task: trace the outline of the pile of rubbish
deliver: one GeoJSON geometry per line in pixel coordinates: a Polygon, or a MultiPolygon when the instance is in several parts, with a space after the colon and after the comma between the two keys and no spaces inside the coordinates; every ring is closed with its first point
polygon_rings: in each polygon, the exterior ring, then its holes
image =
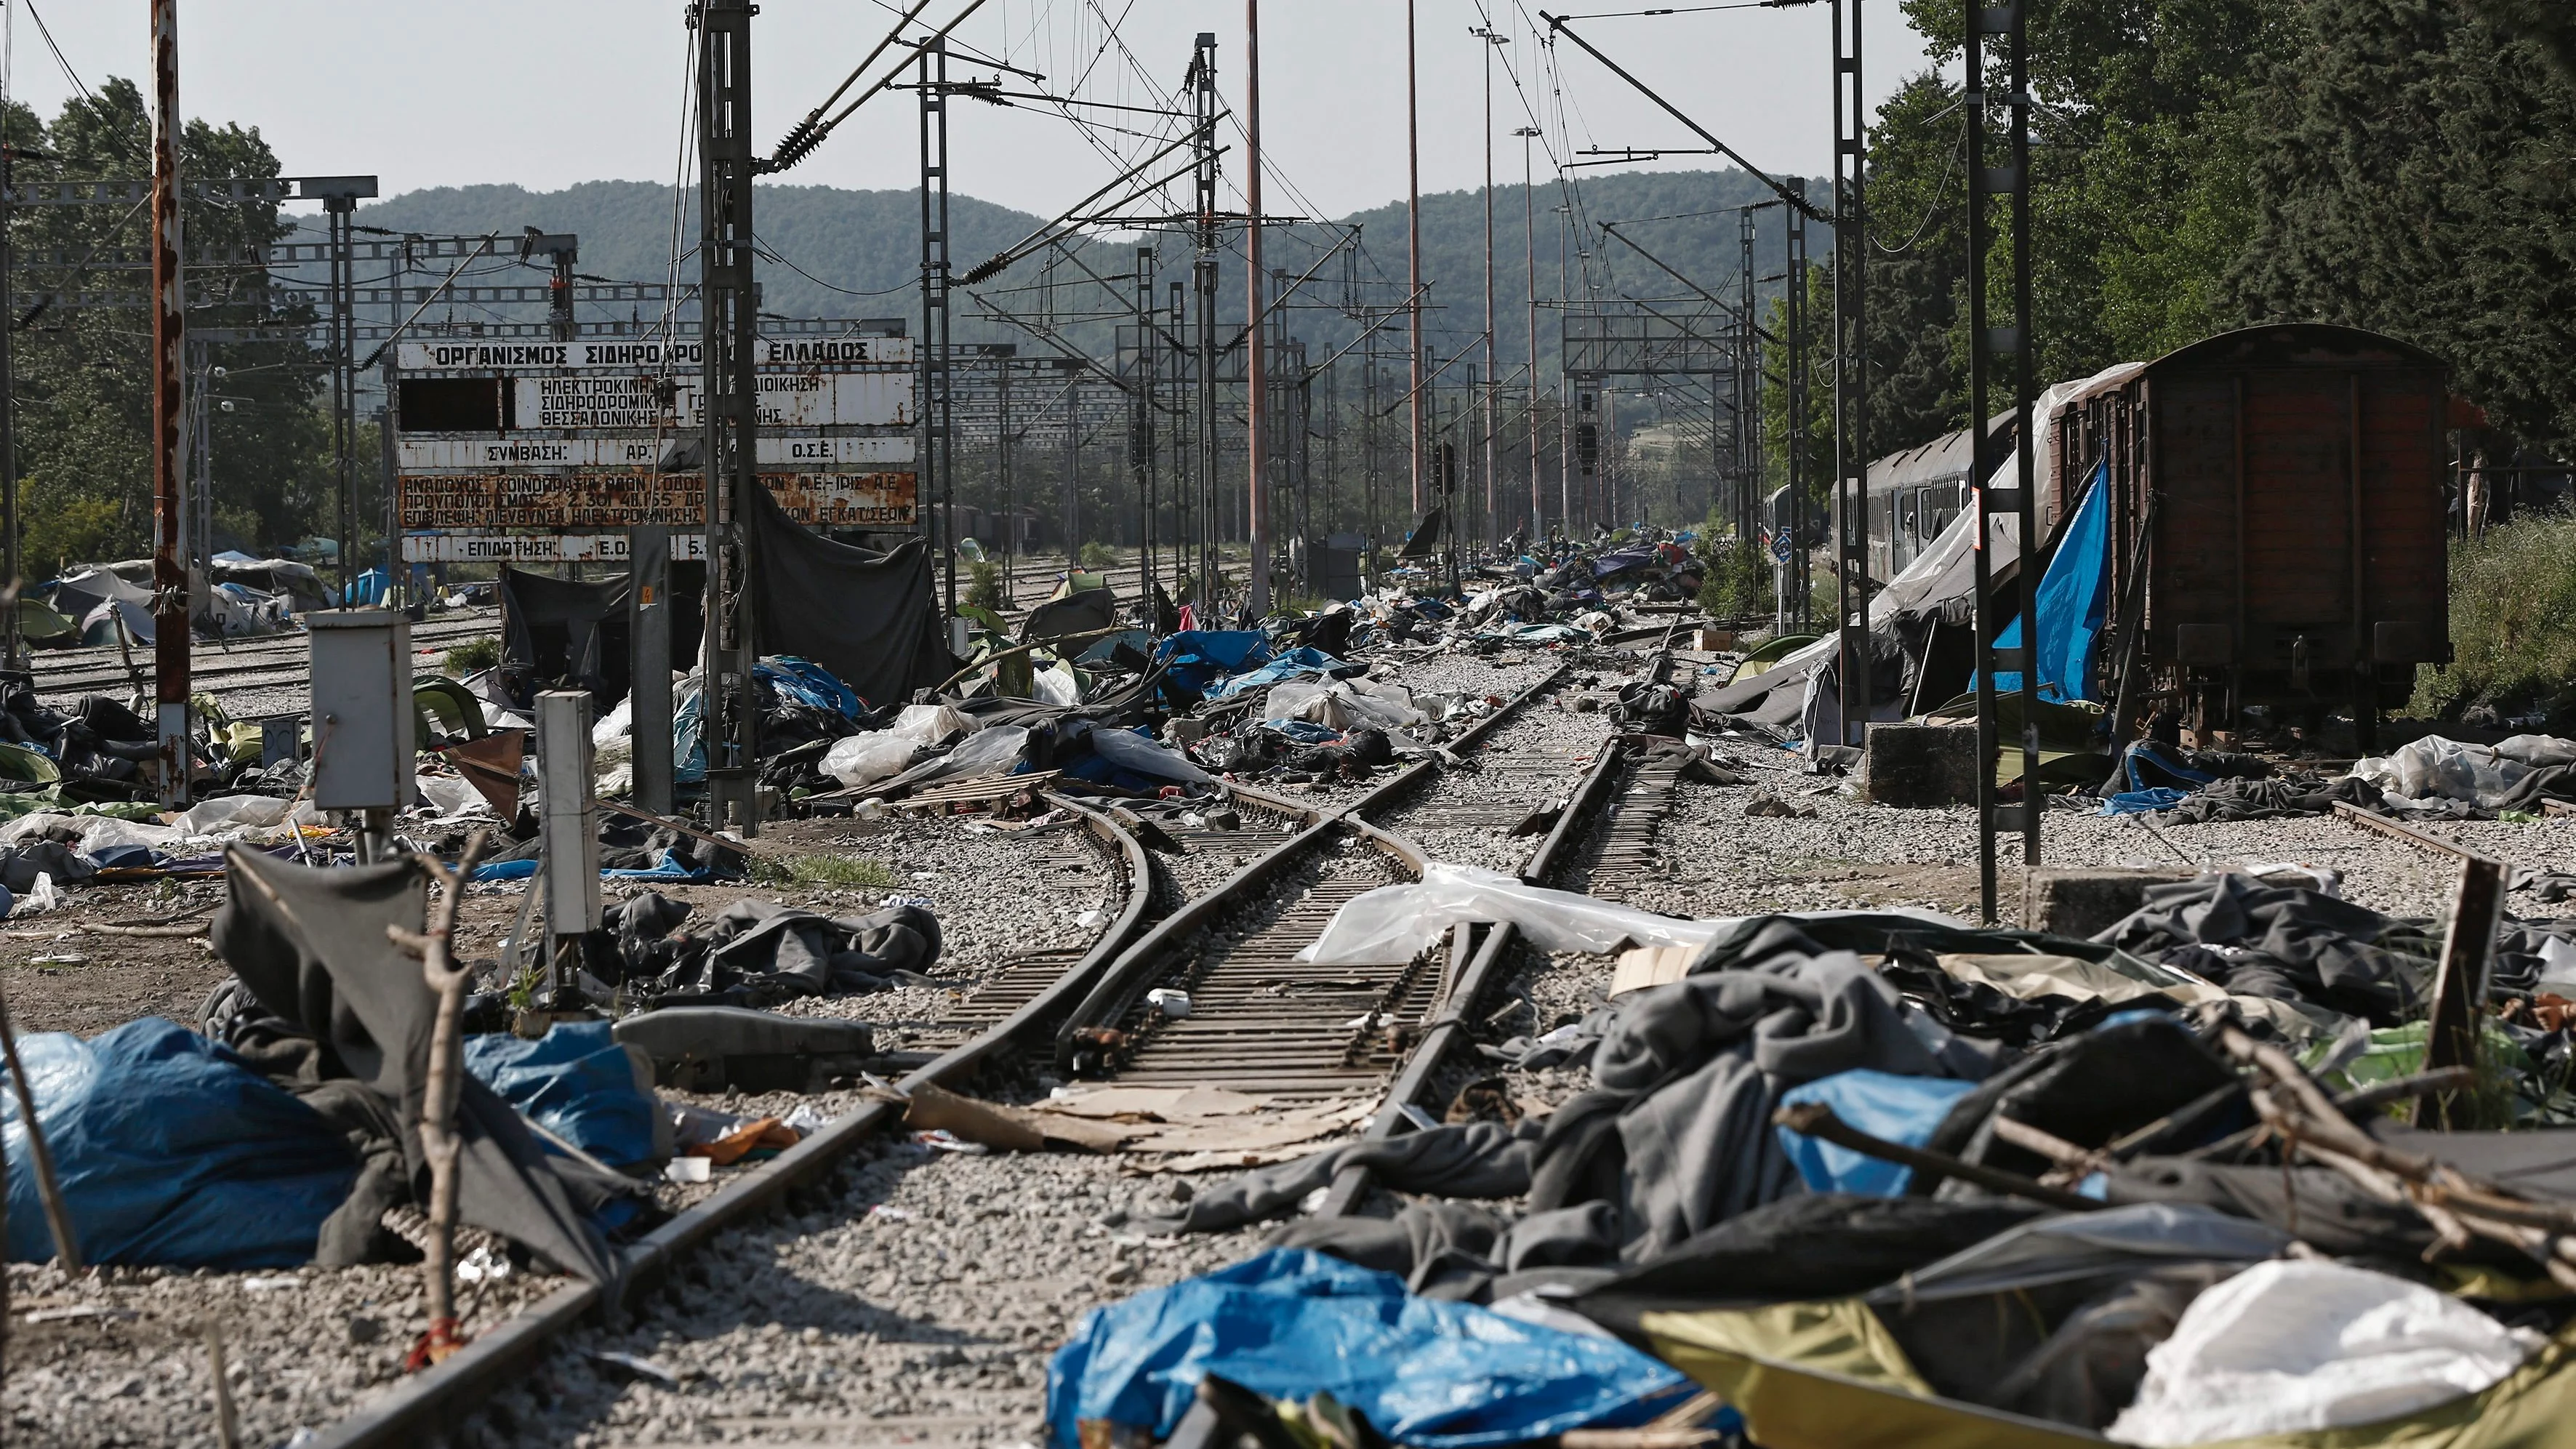
{"type": "Polygon", "coordinates": [[[1048,1422],[1063,1449],[1104,1442],[1480,1445],[1543,1441],[1574,1430],[1643,1430],[1599,1444],[1746,1441],[1777,1449],[1904,1443],[2358,1444],[2538,1442],[2576,1406],[2576,1093],[2572,1093],[2576,921],[2507,922],[2487,968],[2469,1065],[2429,1065],[2442,923],[2389,919],[2306,885],[2220,872],[2150,890],[2141,909],[2088,941],[1969,926],[1921,911],[1677,922],[1455,866],[1351,902],[1309,956],[1320,965],[1427,944],[1457,918],[1512,922],[1538,949],[1601,951],[1628,941],[1687,953],[1687,971],[1541,1036],[1483,1043],[1488,1071],[1443,1116],[1389,1113],[1366,1137],[1136,1208],[1126,1230],[1179,1235],[1285,1220],[1245,1262],[1093,1311],[1051,1366],[1048,1422]],[[1353,1167],[1393,1194],[1385,1215],[1305,1217],[1353,1167]]]}
{"type": "MultiPolygon", "coordinates": [[[[55,1258],[54,1212],[71,1225],[85,1263],[228,1269],[418,1261],[429,1177],[419,1122],[438,998],[390,932],[423,931],[426,871],[414,860],[325,869],[238,847],[227,856],[229,891],[210,941],[233,975],[208,998],[194,1031],[158,1017],[134,1021],[89,1039],[45,1033],[18,1044],[61,1198],[48,1209],[15,1093],[0,1094],[0,1137],[8,1155],[9,1255],[20,1262],[55,1258]]],[[[658,1180],[706,1181],[708,1167],[776,1155],[822,1118],[747,1118],[662,1098],[656,1088],[803,1092],[858,1078],[877,1063],[867,1025],[748,1009],[790,998],[921,981],[942,947],[937,918],[911,903],[847,921],[748,899],[723,910],[703,931],[683,931],[690,907],[649,892],[631,899],[597,940],[581,940],[581,987],[602,1001],[626,987],[643,1008],[614,1020],[552,1013],[530,1025],[514,1005],[527,988],[494,963],[464,1010],[459,1221],[492,1242],[501,1261],[609,1283],[619,1273],[616,1249],[668,1218],[653,1189],[658,1180]]]]}
{"type": "MultiPolygon", "coordinates": [[[[35,647],[151,646],[157,636],[152,610],[154,562],[144,559],[89,566],[34,587],[18,604],[22,638],[35,647]]],[[[295,614],[337,606],[339,595],[311,565],[283,558],[261,558],[228,550],[212,559],[205,592],[191,610],[192,633],[205,638],[230,638],[278,633],[291,629],[295,614]]]]}

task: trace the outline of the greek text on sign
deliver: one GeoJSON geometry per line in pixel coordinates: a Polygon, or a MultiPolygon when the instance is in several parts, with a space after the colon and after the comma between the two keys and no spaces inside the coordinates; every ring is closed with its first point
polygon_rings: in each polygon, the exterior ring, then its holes
{"type": "MultiPolygon", "coordinates": [[[[705,520],[703,475],[642,472],[541,474],[430,474],[402,476],[397,499],[398,525],[405,531],[439,530],[536,529],[591,530],[648,527],[704,528],[705,520]]],[[[916,478],[910,472],[790,473],[764,473],[761,479],[791,518],[811,526],[909,529],[919,526],[916,478]]]]}
{"type": "MultiPolygon", "coordinates": [[[[542,438],[402,435],[398,440],[398,464],[401,472],[485,472],[516,468],[557,469],[571,468],[658,469],[665,456],[681,444],[697,442],[696,434],[661,439],[598,437],[542,438]]],[[[770,432],[754,436],[760,467],[874,470],[912,465],[916,457],[916,436],[791,436],[770,432]]]]}
{"type": "MultiPolygon", "coordinates": [[[[515,421],[521,430],[647,430],[703,427],[702,396],[694,381],[594,374],[520,377],[513,380],[515,421]]],[[[914,380],[909,373],[762,373],[757,376],[757,421],[762,427],[910,426],[914,380]]]]}
{"type": "MultiPolygon", "coordinates": [[[[452,371],[476,372],[569,369],[636,371],[697,376],[704,364],[703,345],[696,340],[630,339],[588,339],[568,342],[461,339],[406,340],[397,344],[396,366],[405,373],[452,371]]],[[[915,358],[911,337],[761,337],[754,358],[756,367],[822,369],[911,364],[915,358]]]]}
{"type": "MultiPolygon", "coordinates": [[[[402,558],[407,562],[546,563],[569,561],[623,562],[631,557],[631,536],[626,533],[586,534],[496,534],[444,532],[407,534],[402,541],[402,558]]],[[[705,556],[705,535],[700,532],[676,532],[669,536],[669,557],[676,562],[701,561],[705,556]]]]}

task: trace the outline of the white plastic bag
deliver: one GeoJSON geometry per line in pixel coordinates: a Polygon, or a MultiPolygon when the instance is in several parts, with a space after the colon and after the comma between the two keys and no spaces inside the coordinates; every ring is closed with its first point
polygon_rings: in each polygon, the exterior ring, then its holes
{"type": "Polygon", "coordinates": [[[979,721],[947,704],[909,704],[900,713],[888,732],[904,736],[925,745],[937,745],[960,733],[971,733],[980,727],[979,721]]]}
{"type": "Polygon", "coordinates": [[[39,871],[26,895],[17,901],[12,911],[14,915],[32,915],[50,912],[61,905],[61,898],[49,872],[39,871]]]}
{"type": "Polygon", "coordinates": [[[862,733],[836,741],[827,749],[819,768],[848,787],[860,788],[897,774],[908,768],[920,745],[917,739],[895,730],[862,733]]]}
{"type": "Polygon", "coordinates": [[[632,696],[617,704],[607,715],[595,722],[591,732],[594,748],[604,747],[629,735],[632,725],[632,696]]]}
{"type": "Polygon", "coordinates": [[[2390,1276],[2330,1263],[2275,1259],[2203,1292],[2182,1315],[2171,1337],[2148,1353],[2148,1373],[2136,1399],[2105,1432],[2110,1439],[2149,1446],[2177,1446],[2379,1422],[2481,1392],[2517,1369],[2533,1345],[2482,1312],[2432,1289],[2390,1276]]]}
{"type": "Polygon", "coordinates": [[[1513,876],[1475,867],[1434,862],[1420,883],[1383,887],[1363,894],[1341,906],[1319,939],[1299,954],[1298,961],[1325,964],[1406,960],[1444,937],[1452,925],[1464,921],[1511,922],[1539,950],[1605,953],[1630,943],[1645,946],[1701,946],[1730,921],[1722,919],[1690,921],[1614,904],[1585,895],[1526,885],[1513,876]]]}

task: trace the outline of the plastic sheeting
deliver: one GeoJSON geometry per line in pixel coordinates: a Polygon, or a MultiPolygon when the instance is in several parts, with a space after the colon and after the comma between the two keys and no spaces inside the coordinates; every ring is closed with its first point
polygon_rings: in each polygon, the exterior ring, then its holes
{"type": "Polygon", "coordinates": [[[1357,678],[1338,680],[1295,680],[1272,687],[1262,710],[1264,721],[1306,721],[1339,731],[1363,727],[1394,730],[1424,723],[1426,716],[1414,706],[1410,692],[1400,686],[1357,678]]]}
{"type": "Polygon", "coordinates": [[[655,1145],[660,1112],[649,1087],[651,1067],[638,1051],[612,1040],[610,1022],[556,1022],[541,1039],[529,1040],[502,1032],[467,1036],[464,1045],[466,1069],[523,1114],[557,1136],[615,1167],[631,1167],[668,1156],[655,1145]]]}
{"type": "Polygon", "coordinates": [[[1233,676],[1209,692],[1211,698],[1229,698],[1246,691],[1283,683],[1290,680],[1341,672],[1354,667],[1313,647],[1301,646],[1280,654],[1258,668],[1233,676]]]}
{"type": "Polygon", "coordinates": [[[2440,799],[2460,800],[2484,808],[2497,808],[2507,794],[2538,768],[2576,763],[2576,742],[2545,735],[2514,735],[2492,746],[2466,744],[2431,735],[2403,745],[2388,756],[2357,760],[2349,773],[2385,791],[2393,805],[2405,808],[2440,799]]]}
{"type": "Polygon", "coordinates": [[[1119,772],[1154,782],[1193,785],[1213,784],[1213,778],[1182,754],[1132,730],[1095,726],[1086,737],[1095,755],[1119,772]]]}
{"type": "Polygon", "coordinates": [[[1173,1432],[1208,1373],[1270,1397],[1304,1400],[1322,1392],[1360,1413],[1388,1441],[1431,1449],[1455,1449],[1543,1440],[1578,1427],[1623,1427],[1641,1423],[1688,1383],[1680,1373],[1619,1342],[1521,1322],[1473,1305],[1410,1296],[1399,1278],[1306,1250],[1272,1250],[1222,1270],[1090,1311],[1049,1366],[1046,1416],[1056,1449],[1080,1449],[1084,1420],[1148,1427],[1159,1441],[1173,1432]]]}
{"type": "Polygon", "coordinates": [[[1690,921],[1614,904],[1585,895],[1527,885],[1516,877],[1475,867],[1433,862],[1419,883],[1382,887],[1365,893],[1341,906],[1320,937],[1296,957],[1304,963],[1337,964],[1408,959],[1443,938],[1453,924],[1464,921],[1511,922],[1538,950],[1604,953],[1626,945],[1700,947],[1732,921],[1721,919],[1690,921]]]}
{"type": "MultiPolygon", "coordinates": [[[[127,1023],[86,1042],[66,1033],[22,1037],[19,1053],[87,1263],[240,1269],[301,1265],[312,1259],[322,1223],[346,1198],[359,1166],[342,1134],[306,1105],[240,1065],[230,1053],[168,1020],[152,1017],[127,1023]]],[[[9,1256],[15,1261],[48,1262],[55,1256],[14,1091],[0,1091],[0,1139],[7,1153],[9,1256]]]]}
{"type": "Polygon", "coordinates": [[[1170,677],[1185,687],[1203,693],[1224,678],[1267,663],[1272,658],[1267,636],[1258,631],[1212,631],[1184,630],[1166,637],[1156,652],[1156,660],[1168,663],[1170,677]]]}
{"type": "Polygon", "coordinates": [[[2510,1375],[2536,1346],[2478,1310],[2418,1283],[2329,1262],[2277,1261],[2258,1265],[2202,1293],[2183,1314],[2170,1338],[2147,1353],[2148,1373],[2136,1400],[2105,1431],[2111,1439],[2141,1445],[2180,1446],[2271,1434],[2376,1423],[2480,1392],[2510,1375]]]}
{"type": "MultiPolygon", "coordinates": [[[[2051,555],[2036,594],[2038,693],[2043,700],[2058,702],[2098,700],[2099,694],[2093,687],[2093,661],[2105,615],[2108,553],[2106,462],[2097,465],[2051,555]]],[[[2021,617],[2015,614],[1996,641],[1998,649],[2021,646],[2021,617]]],[[[2021,689],[2020,671],[1997,671],[1994,684],[1999,692],[2021,689]]]]}
{"type": "MultiPolygon", "coordinates": [[[[1783,1106],[1817,1101],[1829,1105],[1843,1122],[1874,1137],[1917,1148],[1926,1146],[1952,1106],[1978,1084],[1965,1080],[1897,1075],[1869,1069],[1854,1069],[1793,1088],[1782,1096],[1783,1106]]],[[[1775,1128],[1782,1149],[1809,1190],[1891,1197],[1906,1193],[1912,1168],[1797,1133],[1784,1126],[1775,1128]]]]}

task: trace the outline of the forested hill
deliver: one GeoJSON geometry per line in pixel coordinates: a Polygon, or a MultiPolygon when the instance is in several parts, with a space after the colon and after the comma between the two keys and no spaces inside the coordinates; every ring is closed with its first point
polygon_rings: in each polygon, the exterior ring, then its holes
{"type": "MultiPolygon", "coordinates": [[[[1605,220],[1706,290],[1732,300],[1742,251],[1736,206],[1770,196],[1757,180],[1731,171],[1589,175],[1569,192],[1543,181],[1536,194],[1538,295],[1584,294],[1587,264],[1606,295],[1687,298],[1689,289],[1598,229],[1605,220]],[[1567,248],[1561,205],[1571,201],[1580,239],[1567,248]]],[[[763,264],[764,310],[788,316],[918,316],[919,192],[765,184],[754,202],[758,235],[778,259],[763,264]]],[[[580,272],[625,281],[661,281],[671,272],[674,191],[662,183],[602,181],[541,193],[510,185],[443,188],[406,193],[362,209],[361,224],[418,233],[515,233],[528,225],[581,237],[580,272]]],[[[1341,309],[1351,301],[1384,308],[1401,300],[1406,278],[1406,213],[1400,200],[1335,222],[1361,229],[1357,260],[1327,259],[1302,290],[1292,327],[1317,359],[1354,337],[1357,325],[1341,309]]],[[[1483,328],[1484,210],[1479,192],[1461,190],[1424,197],[1422,231],[1434,350],[1466,346],[1483,328]]],[[[1516,183],[1495,194],[1496,297],[1505,359],[1523,351],[1528,290],[1522,188],[1516,183]]],[[[951,196],[953,255],[959,273],[1030,234],[1045,218],[968,197],[951,196]]],[[[1270,233],[1268,264],[1302,276],[1338,234],[1321,225],[1294,225],[1270,233]]],[[[1033,314],[1042,308],[1041,267],[1031,260],[974,289],[998,305],[1033,314]]],[[[1053,299],[1059,315],[1078,315],[1108,304],[1105,288],[1073,285],[1065,268],[1053,299]]],[[[1758,212],[1757,276],[1780,272],[1780,211],[1758,212]]],[[[1130,273],[1132,238],[1093,239],[1086,259],[1102,273],[1130,273]]],[[[1245,302],[1238,254],[1228,254],[1220,316],[1239,324],[1245,302]]],[[[1167,282],[1188,277],[1182,240],[1167,233],[1159,239],[1158,272],[1167,282]]],[[[960,337],[1023,337],[1000,324],[968,325],[980,310],[962,298],[957,311],[960,337]]],[[[1554,318],[1541,317],[1542,355],[1552,367],[1554,318]]],[[[693,204],[677,226],[684,247],[696,234],[693,204]]],[[[1831,244],[1825,228],[1810,226],[1810,245],[1820,257],[1831,244]]],[[[1104,345],[1099,329],[1084,329],[1085,346],[1104,345]]]]}

